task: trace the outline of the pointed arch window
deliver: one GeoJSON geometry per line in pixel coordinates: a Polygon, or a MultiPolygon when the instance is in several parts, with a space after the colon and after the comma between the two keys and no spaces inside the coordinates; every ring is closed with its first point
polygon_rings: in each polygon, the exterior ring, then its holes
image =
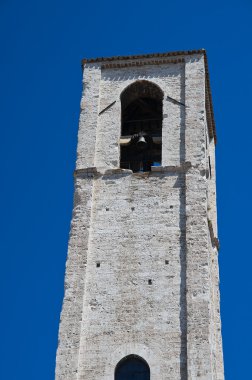
{"type": "Polygon", "coordinates": [[[151,82],[143,80],[135,82],[126,88],[121,95],[121,137],[120,141],[121,149],[120,168],[130,169],[134,172],[143,172],[150,171],[152,166],[161,165],[162,145],[162,122],[163,116],[162,112],[163,96],[163,92],[158,86],[151,82]]]}
{"type": "Polygon", "coordinates": [[[115,371],[115,380],[150,380],[150,370],[149,366],[145,360],[140,357],[136,355],[129,355],[121,360],[117,365],[115,371]]]}

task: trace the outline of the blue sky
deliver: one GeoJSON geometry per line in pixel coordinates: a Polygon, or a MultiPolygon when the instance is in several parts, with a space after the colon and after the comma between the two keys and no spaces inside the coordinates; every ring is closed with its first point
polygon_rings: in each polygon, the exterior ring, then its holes
{"type": "Polygon", "coordinates": [[[251,378],[252,304],[251,270],[252,266],[251,231],[251,97],[252,72],[251,68],[252,0],[202,2],[198,0],[184,1],[157,0],[152,2],[148,0],[122,2],[97,0],[93,3],[85,1],[45,0],[0,0],[1,67],[0,71],[1,89],[0,93],[1,123],[0,155],[1,163],[1,252],[0,281],[1,303],[0,378],[11,380],[49,380],[54,378],[55,354],[57,343],[57,333],[63,293],[64,272],[73,196],[73,179],[72,174],[74,169],[82,74],[79,60],[84,57],[136,54],[205,48],[208,53],[211,83],[218,139],[217,149],[218,209],[219,234],[220,244],[221,306],[226,380],[241,380],[251,378]]]}

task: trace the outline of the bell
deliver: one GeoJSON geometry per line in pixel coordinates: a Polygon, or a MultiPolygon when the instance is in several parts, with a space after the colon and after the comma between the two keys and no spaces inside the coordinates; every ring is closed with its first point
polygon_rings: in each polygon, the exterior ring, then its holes
{"type": "Polygon", "coordinates": [[[148,143],[146,141],[144,137],[145,136],[140,136],[138,141],[137,144],[139,146],[143,146],[148,143]]]}

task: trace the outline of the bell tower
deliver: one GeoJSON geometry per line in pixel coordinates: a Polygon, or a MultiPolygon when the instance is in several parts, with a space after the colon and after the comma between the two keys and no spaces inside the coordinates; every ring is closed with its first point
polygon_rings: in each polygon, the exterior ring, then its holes
{"type": "Polygon", "coordinates": [[[202,50],[134,56],[103,58],[83,60],[84,76],[78,139],[74,202],[65,279],[65,292],[60,325],[56,365],[56,380],[224,380],[219,297],[218,251],[215,170],[215,150],[216,138],[206,53],[202,50]]]}

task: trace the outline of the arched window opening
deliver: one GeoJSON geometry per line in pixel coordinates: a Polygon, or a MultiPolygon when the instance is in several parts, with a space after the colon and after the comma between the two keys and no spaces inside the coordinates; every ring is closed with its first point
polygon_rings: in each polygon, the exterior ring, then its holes
{"type": "Polygon", "coordinates": [[[143,172],[150,171],[152,166],[161,166],[162,136],[162,109],[163,93],[159,87],[152,83],[144,80],[134,83],[125,89],[121,96],[122,122],[121,137],[120,141],[121,147],[121,155],[120,168],[130,169],[134,172],[143,172]]]}
{"type": "Polygon", "coordinates": [[[115,380],[150,380],[150,369],[148,365],[145,360],[144,360],[138,356],[134,355],[129,355],[121,360],[117,365],[115,371],[115,380]]]}

